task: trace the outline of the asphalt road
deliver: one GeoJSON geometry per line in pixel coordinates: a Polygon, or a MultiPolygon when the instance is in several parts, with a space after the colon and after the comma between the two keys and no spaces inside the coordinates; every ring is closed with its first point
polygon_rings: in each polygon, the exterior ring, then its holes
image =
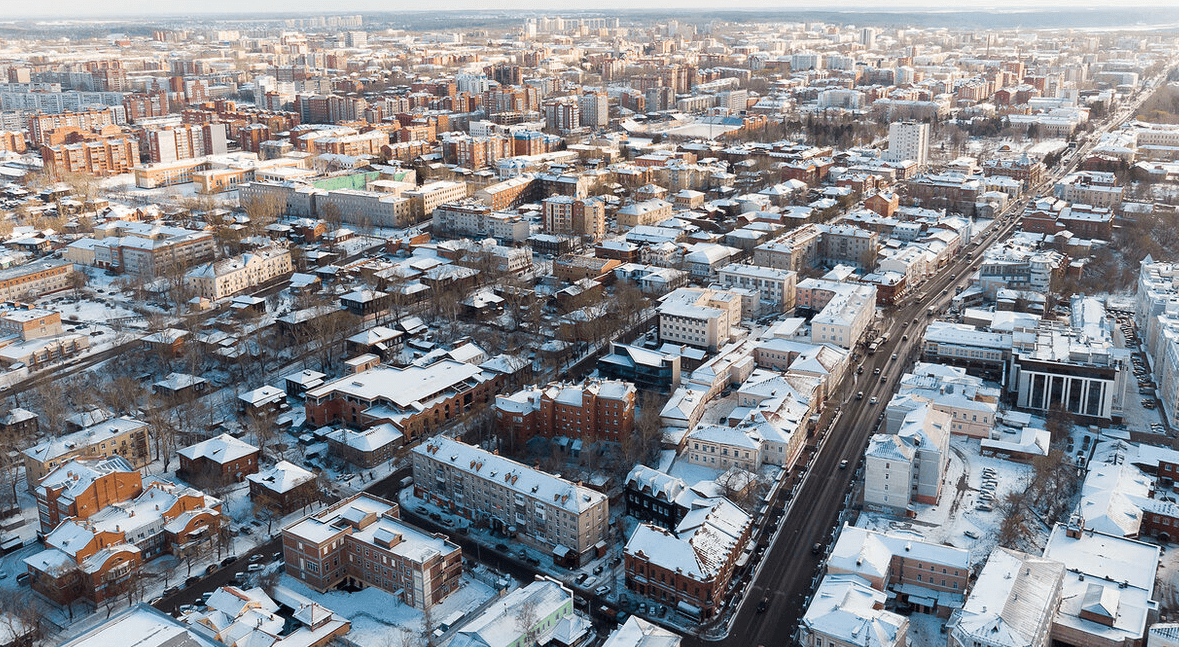
{"type": "Polygon", "coordinates": [[[721,643],[738,647],[793,645],[795,634],[822,557],[811,552],[814,543],[829,544],[856,469],[870,435],[874,432],[896,382],[918,355],[930,305],[942,312],[959,287],[981,262],[982,250],[1014,231],[1025,205],[1036,196],[1045,194],[1056,181],[1073,171],[1097,141],[1099,135],[1133,115],[1137,105],[1151,94],[1142,92],[1136,103],[1118,110],[1113,118],[1101,125],[1039,185],[1030,189],[1021,200],[1013,201],[988,230],[979,235],[971,245],[936,276],[914,291],[904,304],[885,310],[878,332],[888,334],[888,340],[875,354],[862,356],[863,374],[847,376],[839,389],[836,402],[842,402],[842,418],[813,457],[810,473],[797,489],[778,534],[764,556],[762,569],[737,603],[741,605],[725,638],[714,642],[695,636],[685,636],[684,645],[692,647],[721,643]],[[766,610],[759,613],[756,608],[763,597],[769,598],[766,610]],[[848,460],[848,469],[838,469],[842,460],[848,460]],[[862,401],[853,397],[859,391],[865,392],[862,401]],[[881,377],[873,376],[874,369],[881,368],[881,377]]]}

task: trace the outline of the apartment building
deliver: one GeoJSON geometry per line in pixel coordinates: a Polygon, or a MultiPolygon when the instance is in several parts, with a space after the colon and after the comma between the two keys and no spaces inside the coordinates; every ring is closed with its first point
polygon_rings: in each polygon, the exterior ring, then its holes
{"type": "Polygon", "coordinates": [[[37,504],[41,533],[47,534],[67,518],[86,519],[109,505],[133,499],[143,492],[143,479],[140,473],[123,458],[117,455],[105,458],[77,458],[66,461],[50,472],[35,485],[34,494],[37,504]]]}
{"type": "Polygon", "coordinates": [[[341,423],[354,428],[365,428],[386,422],[391,423],[409,442],[470,411],[475,404],[490,401],[506,381],[504,375],[470,364],[449,359],[437,359],[429,364],[395,368],[382,366],[341,378],[307,391],[305,398],[306,419],[317,426],[341,423]]]}
{"type": "Polygon", "coordinates": [[[632,383],[610,380],[592,380],[579,384],[552,383],[545,387],[524,389],[511,395],[496,397],[495,412],[497,427],[501,433],[513,439],[516,447],[521,447],[530,439],[538,435],[547,438],[563,437],[591,442],[606,440],[614,442],[624,442],[633,430],[635,410],[636,388],[632,383]]]}
{"type": "Polygon", "coordinates": [[[663,297],[658,308],[659,324],[659,337],[662,342],[680,343],[715,351],[732,339],[732,328],[741,322],[741,296],[734,293],[720,290],[689,288],[679,288],[663,297]]]}
{"type": "Polygon", "coordinates": [[[586,620],[575,613],[572,591],[553,578],[538,576],[536,580],[497,599],[489,606],[460,628],[447,647],[522,647],[529,644],[585,644],[586,634],[591,628],[586,620]],[[526,618],[520,615],[523,607],[531,610],[526,618]]]}
{"type": "Polygon", "coordinates": [[[757,291],[762,311],[785,312],[795,309],[797,272],[761,266],[732,263],[720,268],[717,272],[717,282],[724,288],[742,288],[757,291]]]}
{"type": "Polygon", "coordinates": [[[995,425],[1001,392],[999,388],[986,386],[981,378],[968,375],[965,368],[922,362],[917,362],[911,372],[901,377],[896,396],[889,403],[885,410],[885,430],[889,433],[897,433],[907,413],[926,403],[935,410],[951,415],[950,430],[952,434],[984,439],[990,438],[995,425]]]}
{"type": "Polygon", "coordinates": [[[290,274],[293,270],[290,251],[284,247],[273,246],[264,248],[236,257],[210,263],[192,269],[185,276],[185,284],[195,294],[214,301],[226,298],[290,274]]]}
{"type": "Polygon", "coordinates": [[[58,335],[63,332],[60,313],[48,309],[36,308],[26,304],[14,303],[10,304],[0,304],[0,347],[19,341],[28,341],[34,339],[58,335]]]}
{"type": "Polygon", "coordinates": [[[74,271],[73,264],[67,261],[51,259],[42,259],[0,270],[0,302],[13,302],[34,300],[46,294],[70,288],[70,278],[74,271]]]}
{"type": "Polygon", "coordinates": [[[56,114],[33,114],[29,116],[27,125],[30,139],[36,147],[47,143],[49,134],[53,131],[63,128],[73,128],[81,130],[92,130],[109,125],[118,125],[125,121],[118,110],[112,107],[99,110],[90,110],[75,112],[60,112],[56,114]]]}
{"type": "Polygon", "coordinates": [[[597,198],[576,198],[569,196],[558,195],[547,198],[543,201],[544,232],[551,234],[579,236],[599,241],[605,234],[605,203],[597,198]]]}
{"type": "Polygon", "coordinates": [[[46,173],[52,178],[60,178],[66,174],[76,173],[99,176],[108,176],[126,173],[139,163],[138,145],[131,137],[118,137],[56,146],[42,146],[40,150],[46,173]]]}
{"type": "Polygon", "coordinates": [[[609,534],[609,505],[606,497],[598,492],[507,458],[443,436],[437,436],[411,449],[415,495],[500,532],[515,532],[519,539],[547,549],[566,548],[567,553],[555,556],[575,565],[603,553],[609,534]]]}
{"type": "Polygon", "coordinates": [[[440,533],[430,534],[399,519],[399,505],[361,492],[301,519],[282,529],[282,542],[286,573],[322,593],[342,583],[362,587],[375,587],[399,596],[405,604],[424,610],[434,606],[459,587],[462,573],[462,550],[440,533]]]}
{"type": "Polygon", "coordinates": [[[436,208],[443,204],[460,201],[468,196],[468,188],[465,182],[435,181],[421,186],[414,190],[406,191],[401,195],[410,200],[410,212],[413,223],[420,222],[431,218],[436,208]]]}
{"type": "Polygon", "coordinates": [[[356,189],[338,189],[321,193],[315,196],[315,212],[326,214],[328,209],[334,210],[343,222],[365,227],[405,228],[420,221],[414,214],[412,201],[407,197],[386,193],[356,189]]]}
{"type": "Polygon", "coordinates": [[[816,344],[828,343],[851,350],[858,343],[875,316],[877,287],[873,284],[861,283],[845,283],[820,279],[806,279],[797,286],[797,306],[807,307],[818,312],[811,320],[811,343],[816,344]]]}
{"type": "Polygon", "coordinates": [[[807,224],[792,230],[783,236],[758,246],[754,250],[753,265],[796,272],[815,267],[819,264],[822,231],[817,225],[807,224]]]}
{"type": "Polygon", "coordinates": [[[280,515],[287,515],[320,499],[319,485],[314,472],[284,460],[279,460],[272,468],[251,474],[246,477],[249,482],[249,497],[252,502],[270,509],[280,515]]]}
{"type": "Polygon", "coordinates": [[[28,486],[31,491],[52,470],[73,459],[82,457],[87,458],[120,456],[137,469],[145,468],[151,461],[147,432],[147,424],[128,417],[108,419],[56,438],[52,438],[22,451],[28,486]]]}
{"type": "Polygon", "coordinates": [[[213,259],[216,252],[216,241],[210,232],[189,230],[184,228],[134,221],[114,221],[95,227],[93,238],[76,241],[66,249],[65,258],[77,263],[90,265],[139,277],[153,278],[174,270],[181,270],[213,259]]]}
{"type": "Polygon", "coordinates": [[[655,225],[672,217],[672,203],[659,199],[655,199],[627,205],[616,212],[617,226],[621,229],[630,229],[642,225],[655,225]]]}
{"type": "Polygon", "coordinates": [[[856,575],[828,574],[822,578],[800,622],[798,629],[798,643],[803,647],[905,647],[908,643],[909,620],[904,616],[885,609],[886,593],[871,587],[864,578],[856,575]]]}
{"type": "Polygon", "coordinates": [[[148,156],[150,163],[166,163],[212,155],[222,155],[228,153],[226,123],[206,123],[204,124],[185,124],[160,128],[147,128],[146,135],[148,156]]]}
{"type": "Polygon", "coordinates": [[[640,595],[673,608],[698,621],[712,617],[723,601],[738,557],[748,541],[752,526],[751,518],[726,499],[718,499],[713,506],[703,506],[688,512],[673,531],[646,523],[639,524],[627,542],[623,552],[626,587],[640,595]]]}
{"type": "Polygon", "coordinates": [[[85,519],[70,518],[62,522],[44,537],[45,549],[24,559],[33,589],[57,603],[66,605],[81,598],[93,604],[125,594],[143,562],[169,553],[181,560],[210,549],[224,520],[221,514],[221,501],[191,488],[156,479],[147,484],[137,496],[109,504],[85,519]]]}
{"type": "Polygon", "coordinates": [[[1080,171],[1071,174],[1057,183],[1054,188],[1054,195],[1069,202],[1088,205],[1092,207],[1116,209],[1121,206],[1123,187],[1117,185],[1117,177],[1112,172],[1080,171]]]}
{"type": "Polygon", "coordinates": [[[894,162],[913,161],[920,167],[925,167],[927,163],[930,138],[930,127],[928,123],[920,122],[892,122],[889,128],[889,135],[888,150],[884,157],[885,161],[894,162]]]}
{"type": "Polygon", "coordinates": [[[509,212],[499,212],[486,205],[467,200],[461,202],[443,204],[436,208],[432,217],[434,235],[445,235],[479,237],[491,237],[503,243],[518,243],[526,240],[530,233],[530,225],[520,214],[509,212]]]}
{"type": "Polygon", "coordinates": [[[906,414],[896,434],[873,434],[865,453],[865,482],[863,497],[865,507],[906,515],[912,503],[936,505],[940,498],[942,481],[949,459],[950,415],[933,409],[927,405],[915,409],[906,414]]]}
{"type": "Polygon", "coordinates": [[[1174,424],[1179,424],[1179,304],[1179,269],[1179,265],[1155,261],[1150,257],[1141,264],[1139,273],[1135,309],[1135,319],[1141,334],[1144,350],[1152,357],[1151,371],[1157,385],[1156,391],[1166,416],[1174,424]]]}

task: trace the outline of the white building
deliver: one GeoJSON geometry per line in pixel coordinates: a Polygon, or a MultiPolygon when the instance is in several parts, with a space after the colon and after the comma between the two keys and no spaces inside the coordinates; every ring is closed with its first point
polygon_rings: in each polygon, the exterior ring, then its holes
{"type": "Polygon", "coordinates": [[[949,434],[950,415],[923,406],[908,413],[896,434],[876,434],[871,437],[865,455],[865,472],[864,503],[867,507],[905,512],[912,503],[935,505],[939,499],[944,472],[949,459],[949,434]]]}
{"type": "Polygon", "coordinates": [[[872,588],[864,577],[848,574],[828,574],[821,581],[799,625],[798,640],[803,647],[903,647],[907,644],[908,618],[884,609],[884,603],[888,596],[885,592],[872,588]]]}
{"type": "Polygon", "coordinates": [[[896,162],[911,161],[916,162],[919,167],[927,166],[930,132],[930,127],[928,123],[920,122],[892,122],[889,129],[889,147],[884,159],[890,162],[896,162]]]}
{"type": "Polygon", "coordinates": [[[741,321],[741,297],[733,293],[719,290],[690,288],[680,288],[662,297],[659,307],[659,333],[661,342],[680,343],[715,351],[732,339],[732,327],[741,321]]]}
{"type": "Polygon", "coordinates": [[[218,300],[290,274],[293,270],[290,252],[287,248],[274,246],[261,249],[237,257],[203,265],[190,270],[185,277],[185,282],[189,289],[199,296],[213,300],[218,300]]]}
{"type": "Polygon", "coordinates": [[[948,647],[1046,647],[1051,641],[1053,618],[1060,603],[1065,569],[1059,562],[1000,547],[992,552],[977,579],[971,593],[962,609],[954,612],[948,625],[948,647]]]}
{"type": "Polygon", "coordinates": [[[792,271],[759,266],[731,263],[717,270],[717,280],[720,285],[726,288],[736,287],[754,290],[759,293],[762,311],[785,312],[794,309],[797,274],[792,271]]]}

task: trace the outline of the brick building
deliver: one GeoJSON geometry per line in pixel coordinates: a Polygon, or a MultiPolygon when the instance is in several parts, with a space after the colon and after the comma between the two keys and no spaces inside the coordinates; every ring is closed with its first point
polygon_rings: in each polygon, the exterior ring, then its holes
{"type": "Polygon", "coordinates": [[[259,449],[227,434],[221,435],[184,448],[177,452],[180,458],[180,467],[176,475],[190,481],[214,484],[224,484],[243,481],[249,475],[258,472],[259,449]]]}
{"type": "Polygon", "coordinates": [[[282,530],[282,539],[286,573],[322,593],[344,582],[356,586],[373,586],[399,595],[404,603],[419,609],[429,609],[459,587],[462,570],[462,550],[441,534],[429,534],[400,520],[398,504],[366,494],[358,494],[305,517],[282,530]]]}
{"type": "Polygon", "coordinates": [[[496,425],[501,432],[512,437],[518,447],[536,435],[548,438],[562,437],[590,442],[602,441],[622,442],[633,431],[636,389],[632,383],[609,380],[595,380],[581,384],[569,384],[553,383],[541,389],[526,389],[509,396],[497,396],[495,406],[496,425]]]}

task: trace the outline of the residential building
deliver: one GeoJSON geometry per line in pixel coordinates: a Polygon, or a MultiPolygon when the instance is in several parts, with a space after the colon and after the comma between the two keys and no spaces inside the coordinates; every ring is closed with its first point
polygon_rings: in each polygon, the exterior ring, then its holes
{"type": "Polygon", "coordinates": [[[123,457],[135,469],[145,468],[151,461],[151,455],[147,432],[147,424],[128,417],[106,419],[71,433],[44,441],[23,451],[23,459],[28,486],[31,492],[50,471],[75,458],[104,458],[117,455],[123,457]]]}
{"type": "Polygon", "coordinates": [[[682,638],[678,634],[635,616],[630,616],[622,625],[612,631],[601,647],[680,647],[682,638]]]}
{"type": "Polygon", "coordinates": [[[1068,202],[1088,205],[1092,207],[1117,209],[1121,206],[1123,187],[1117,185],[1117,179],[1113,172],[1079,171],[1069,175],[1057,183],[1054,187],[1054,195],[1068,202]]]}
{"type": "Polygon", "coordinates": [[[642,596],[677,609],[681,613],[699,621],[713,616],[722,603],[738,557],[748,541],[752,526],[750,517],[726,499],[718,499],[714,505],[697,508],[686,514],[674,531],[646,523],[639,524],[627,542],[623,555],[627,588],[642,596]]]}
{"type": "Polygon", "coordinates": [[[35,147],[47,143],[50,133],[59,129],[68,128],[80,130],[91,130],[105,126],[122,124],[126,121],[116,108],[106,108],[99,110],[90,110],[74,112],[59,112],[55,114],[33,114],[29,116],[27,125],[30,138],[35,147]]]}
{"type": "Polygon", "coordinates": [[[920,167],[926,167],[930,140],[930,124],[923,122],[892,122],[889,127],[889,135],[888,150],[884,157],[885,161],[892,162],[913,161],[920,167]]]}
{"type": "Polygon", "coordinates": [[[504,375],[463,362],[440,358],[428,364],[397,368],[381,366],[335,380],[305,392],[306,419],[312,424],[320,426],[339,423],[355,428],[365,428],[388,421],[408,440],[413,440],[470,411],[476,404],[490,401],[505,381],[504,375]]]}
{"type": "Polygon", "coordinates": [[[391,460],[396,452],[404,443],[404,435],[391,423],[382,423],[359,431],[343,427],[330,432],[327,436],[328,449],[331,454],[358,468],[370,469],[391,460]]]}
{"type": "Polygon", "coordinates": [[[361,492],[311,514],[282,529],[282,541],[286,573],[322,593],[342,583],[362,587],[376,587],[396,595],[406,604],[418,609],[429,609],[459,588],[462,571],[462,550],[440,533],[430,534],[399,519],[399,505],[361,492]]]}
{"type": "Polygon", "coordinates": [[[570,196],[556,195],[543,200],[544,231],[550,234],[579,236],[599,241],[606,233],[605,203],[597,198],[575,198],[570,196]]]}
{"type": "Polygon", "coordinates": [[[990,647],[1047,647],[1051,642],[1053,620],[1061,601],[1065,567],[1057,561],[1030,555],[999,546],[991,553],[974,584],[973,591],[961,609],[954,612],[947,626],[949,647],[974,647],[981,644],[990,647]]]}
{"type": "Polygon", "coordinates": [[[273,511],[278,516],[287,515],[320,499],[321,494],[315,473],[284,460],[280,460],[273,467],[247,475],[250,500],[273,511]]]}
{"type": "Polygon", "coordinates": [[[829,343],[847,349],[854,348],[874,319],[876,310],[876,285],[863,283],[847,283],[822,279],[807,278],[796,287],[797,306],[808,308],[818,313],[811,319],[811,344],[829,343]]]}
{"type": "Polygon", "coordinates": [[[32,588],[57,603],[66,605],[80,598],[94,604],[126,593],[143,562],[166,553],[181,559],[208,549],[215,540],[222,522],[221,501],[193,489],[158,479],[151,481],[135,498],[110,504],[85,519],[66,519],[44,537],[45,549],[25,559],[32,588]]]}
{"type": "Polygon", "coordinates": [[[498,599],[463,626],[449,643],[450,647],[520,647],[531,644],[567,644],[565,640],[583,637],[589,628],[589,620],[575,614],[572,592],[557,580],[539,576],[535,581],[498,599]],[[521,608],[531,609],[526,620],[521,620],[521,608]]]}
{"type": "Polygon", "coordinates": [[[688,489],[686,483],[681,479],[640,464],[631,469],[626,481],[626,509],[628,514],[642,522],[648,522],[666,529],[674,529],[690,509],[685,499],[692,496],[683,496],[688,489]]]}
{"type": "Polygon", "coordinates": [[[659,199],[630,204],[618,210],[616,214],[617,226],[621,229],[627,230],[642,225],[655,225],[672,217],[672,203],[659,199]]]}
{"type": "Polygon", "coordinates": [[[922,362],[918,362],[910,372],[901,377],[897,394],[887,406],[885,428],[888,433],[896,433],[907,413],[927,402],[933,410],[948,413],[951,417],[950,430],[952,434],[984,439],[990,439],[995,425],[1001,391],[997,388],[985,386],[981,378],[968,375],[965,368],[922,362]]]}
{"type": "Polygon", "coordinates": [[[570,552],[554,556],[569,563],[580,563],[601,553],[609,534],[609,505],[606,497],[600,493],[509,459],[443,436],[436,436],[411,449],[415,494],[462,516],[501,532],[516,532],[519,539],[550,550],[560,546],[570,552]]]}
{"type": "Polygon", "coordinates": [[[789,312],[795,308],[797,273],[791,271],[759,266],[732,263],[720,268],[717,272],[717,281],[724,288],[738,287],[758,291],[762,312],[789,312]]]}
{"type": "Polygon", "coordinates": [[[75,269],[71,262],[53,259],[42,259],[0,270],[0,302],[9,302],[32,301],[47,294],[67,289],[71,286],[70,279],[75,269]]]}
{"type": "Polygon", "coordinates": [[[908,515],[911,504],[936,505],[940,498],[943,477],[949,460],[950,415],[933,409],[927,405],[915,409],[907,414],[896,434],[876,434],[871,437],[865,455],[865,483],[863,492],[864,506],[908,515]]]}
{"type": "Polygon", "coordinates": [[[864,578],[871,587],[909,605],[916,611],[946,618],[955,610],[962,607],[971,575],[971,558],[968,550],[921,539],[916,533],[883,533],[844,524],[826,561],[826,573],[852,575],[864,578]]]}
{"type": "Polygon", "coordinates": [[[403,192],[402,196],[410,200],[411,222],[421,222],[432,217],[436,208],[443,204],[455,202],[465,199],[468,195],[468,187],[464,182],[436,181],[421,186],[416,189],[403,192]]]}
{"type": "Polygon", "coordinates": [[[517,213],[495,211],[489,206],[468,200],[461,202],[443,204],[436,208],[432,218],[434,235],[446,235],[476,237],[491,237],[503,243],[518,243],[528,239],[530,232],[530,224],[517,213]]]}
{"type": "Polygon", "coordinates": [[[241,482],[249,475],[256,473],[259,468],[260,449],[228,434],[223,434],[178,450],[180,465],[177,475],[189,481],[203,484],[218,485],[241,482]]]}
{"type": "Polygon", "coordinates": [[[345,635],[351,628],[350,621],[315,602],[284,587],[273,587],[274,600],[261,587],[244,590],[236,586],[223,586],[213,591],[204,604],[204,609],[191,611],[181,614],[181,620],[198,633],[229,647],[248,647],[261,644],[271,647],[325,647],[345,635]],[[279,613],[281,603],[290,613],[292,622],[279,613]]]}
{"type": "Polygon", "coordinates": [[[552,383],[545,387],[526,389],[511,395],[496,397],[495,410],[497,429],[519,447],[537,435],[547,438],[561,437],[589,442],[607,441],[625,442],[634,427],[636,389],[632,383],[612,380],[594,380],[579,384],[552,383]]]}
{"type": "Polygon", "coordinates": [[[733,329],[741,321],[741,297],[735,293],[719,290],[691,288],[680,288],[662,297],[658,308],[659,324],[659,338],[662,342],[681,343],[714,351],[732,340],[733,329]]]}
{"type": "Polygon", "coordinates": [[[127,609],[117,612],[114,616],[68,641],[61,643],[61,647],[107,647],[113,644],[133,644],[139,647],[170,647],[180,644],[190,647],[226,647],[224,643],[208,638],[205,634],[144,602],[140,602],[127,609]]]}
{"type": "Polygon", "coordinates": [[[194,294],[216,301],[286,276],[293,272],[290,250],[282,247],[267,247],[240,256],[211,263],[194,268],[185,275],[185,283],[194,294]]]}
{"type": "Polygon", "coordinates": [[[40,153],[46,172],[50,177],[60,179],[63,175],[77,173],[98,176],[110,176],[129,172],[139,161],[138,146],[131,137],[116,137],[56,146],[42,146],[40,153]]]}
{"type": "Polygon", "coordinates": [[[35,485],[34,494],[36,499],[41,533],[46,535],[67,518],[86,519],[109,505],[133,499],[143,492],[143,480],[141,474],[123,458],[118,455],[105,458],[76,458],[65,462],[45,476],[35,485]]]}

